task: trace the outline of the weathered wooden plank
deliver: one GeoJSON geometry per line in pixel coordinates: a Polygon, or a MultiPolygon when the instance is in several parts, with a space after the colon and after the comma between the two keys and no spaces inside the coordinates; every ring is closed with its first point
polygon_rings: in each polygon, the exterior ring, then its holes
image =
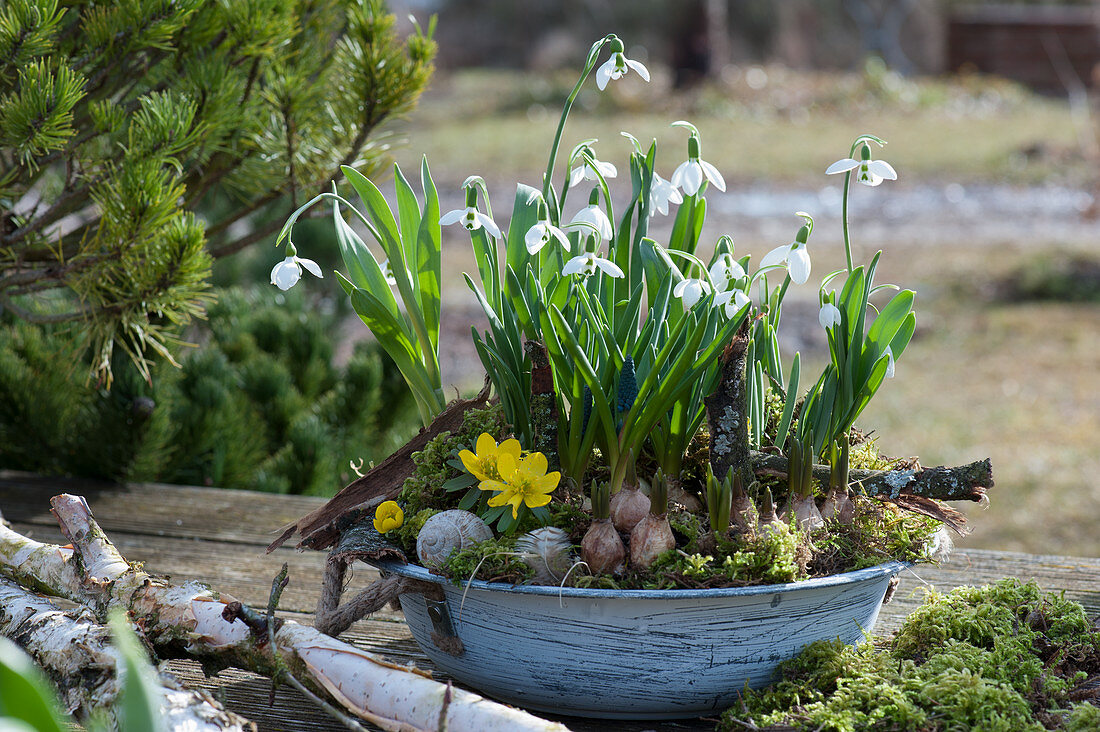
{"type": "Polygon", "coordinates": [[[50,513],[49,497],[61,493],[70,493],[84,496],[100,524],[113,530],[153,536],[205,539],[268,546],[280,528],[325,503],[325,498],[148,483],[119,484],[82,479],[43,477],[0,470],[0,510],[9,521],[46,526],[57,524],[50,513]]]}

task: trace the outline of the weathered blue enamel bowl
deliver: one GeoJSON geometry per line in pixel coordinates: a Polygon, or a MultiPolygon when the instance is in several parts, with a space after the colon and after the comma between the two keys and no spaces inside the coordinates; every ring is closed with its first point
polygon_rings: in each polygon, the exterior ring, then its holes
{"type": "Polygon", "coordinates": [[[842,574],[786,584],[706,590],[608,590],[512,585],[479,581],[455,584],[414,565],[380,561],[379,569],[439,585],[443,599],[432,599],[420,594],[402,594],[399,599],[415,641],[436,666],[456,679],[494,698],[533,710],[577,716],[628,719],[688,718],[713,713],[735,704],[744,687],[759,688],[775,680],[777,665],[816,640],[837,638],[852,645],[873,628],[891,580],[908,565],[893,562],[842,574]]]}

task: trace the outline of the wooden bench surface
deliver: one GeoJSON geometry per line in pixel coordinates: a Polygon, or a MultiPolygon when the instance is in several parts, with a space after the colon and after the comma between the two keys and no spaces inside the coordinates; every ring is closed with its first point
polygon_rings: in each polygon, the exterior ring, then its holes
{"type": "MultiPolygon", "coordinates": [[[[49,497],[62,492],[84,495],[102,527],[127,559],[144,562],[149,571],[182,580],[198,579],[253,606],[266,607],[272,579],[285,561],[289,565],[290,583],[282,597],[280,614],[308,624],[314,611],[325,554],[283,547],[268,555],[264,552],[277,530],[323,503],[326,499],[229,490],[149,484],[124,485],[0,472],[0,512],[17,530],[45,543],[63,540],[49,509],[49,497]]],[[[983,584],[1009,576],[1036,582],[1046,590],[1063,590],[1067,598],[1081,602],[1092,615],[1100,615],[1100,559],[1040,555],[958,548],[949,562],[939,566],[918,566],[904,573],[893,601],[884,607],[875,630],[879,635],[892,631],[923,599],[925,586],[944,591],[963,584],[983,584]]],[[[262,676],[231,669],[207,680],[196,663],[173,660],[172,667],[184,681],[218,696],[229,708],[255,721],[261,730],[346,730],[290,687],[280,687],[269,705],[270,683],[262,676]]],[[[386,609],[356,624],[340,638],[396,661],[431,670],[432,665],[415,644],[400,612],[386,609]]],[[[693,720],[674,722],[614,722],[563,717],[559,719],[576,731],[617,730],[627,732],[713,729],[713,721],[693,720]]],[[[352,577],[351,594],[376,578],[376,571],[361,564],[352,577]]]]}

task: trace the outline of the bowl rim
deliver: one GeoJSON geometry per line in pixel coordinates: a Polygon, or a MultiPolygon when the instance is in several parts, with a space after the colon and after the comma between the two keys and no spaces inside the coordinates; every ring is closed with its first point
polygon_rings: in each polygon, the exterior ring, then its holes
{"type": "Polygon", "coordinates": [[[375,560],[367,562],[382,571],[401,576],[442,585],[450,584],[457,587],[512,594],[601,599],[689,599],[763,595],[801,590],[823,589],[893,576],[910,567],[913,563],[894,560],[870,567],[826,576],[778,584],[705,589],[669,589],[665,590],[584,588],[535,585],[518,585],[480,580],[454,581],[433,573],[419,565],[391,560],[375,560]]]}

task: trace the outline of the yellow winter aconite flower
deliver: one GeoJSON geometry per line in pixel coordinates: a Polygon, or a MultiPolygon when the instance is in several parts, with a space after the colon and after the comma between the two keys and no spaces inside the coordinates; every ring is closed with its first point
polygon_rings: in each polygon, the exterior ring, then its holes
{"type": "Polygon", "coordinates": [[[508,439],[498,445],[495,439],[487,433],[482,433],[479,437],[476,444],[476,454],[468,450],[463,450],[459,453],[459,457],[467,471],[482,481],[500,479],[500,473],[498,469],[499,459],[505,455],[511,456],[515,462],[519,460],[521,449],[520,443],[515,439],[508,439]]]}
{"type": "Polygon", "coordinates": [[[479,489],[499,492],[488,500],[488,505],[494,507],[511,504],[514,518],[518,518],[518,509],[522,505],[532,508],[543,506],[549,503],[551,499],[550,494],[559,483],[560,472],[547,473],[548,463],[543,453],[535,452],[519,459],[510,453],[500,455],[498,465],[500,479],[483,480],[479,485],[479,489]]]}
{"type": "Polygon", "coordinates": [[[394,501],[388,500],[379,505],[377,509],[373,524],[375,528],[379,533],[384,534],[392,530],[400,528],[403,524],[403,512],[400,506],[394,501]]]}

